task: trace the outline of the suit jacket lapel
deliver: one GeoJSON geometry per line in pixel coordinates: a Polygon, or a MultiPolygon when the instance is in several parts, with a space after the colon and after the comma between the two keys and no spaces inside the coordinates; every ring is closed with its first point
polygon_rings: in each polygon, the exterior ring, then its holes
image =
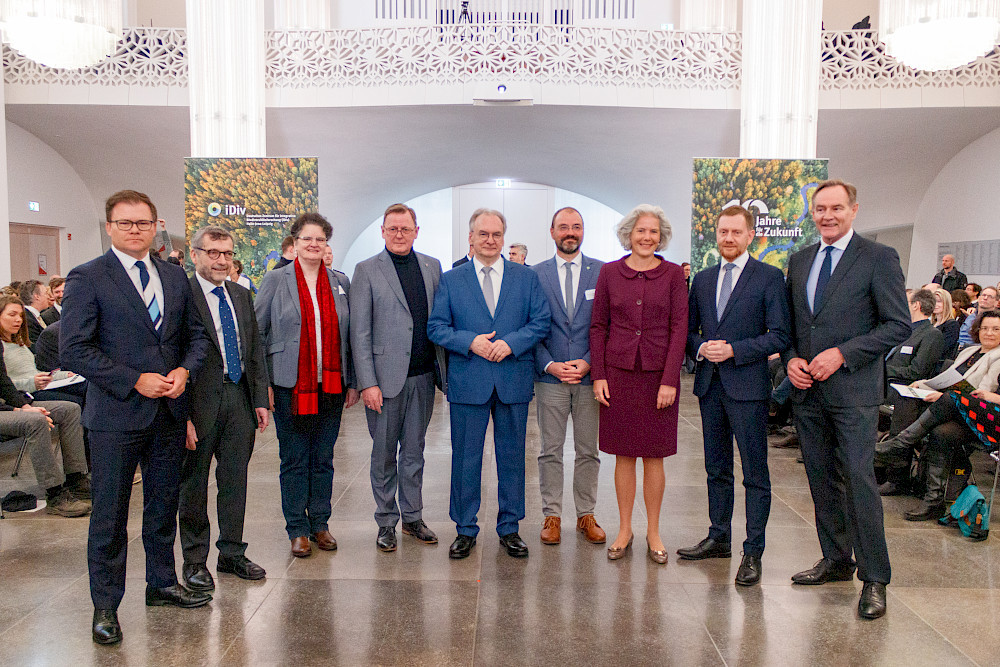
{"type": "MultiPolygon", "coordinates": [[[[427,299],[428,311],[432,309],[435,288],[433,282],[431,264],[428,258],[418,253],[417,255],[424,284],[427,299]]],[[[405,294],[403,300],[405,304],[405,294]]]]}
{"type": "Polygon", "coordinates": [[[482,286],[479,281],[474,262],[470,260],[456,269],[465,272],[468,286],[467,289],[478,296],[473,297],[488,317],[492,318],[487,307],[483,293],[482,286]]]}
{"type": "Polygon", "coordinates": [[[717,312],[717,294],[718,276],[720,269],[720,264],[710,267],[706,271],[706,280],[700,282],[703,289],[708,291],[708,302],[710,306],[710,313],[714,322],[719,322],[720,318],[717,312]]]}
{"type": "MultiPolygon", "coordinates": [[[[560,284],[559,273],[560,262],[565,262],[556,255],[542,267],[543,274],[542,278],[550,282],[554,287],[555,293],[563,297],[557,300],[560,308],[564,316],[568,315],[565,306],[564,299],[564,287],[560,284]]],[[[578,286],[578,297],[580,291],[578,286]]]]}
{"type": "Polygon", "coordinates": [[[387,250],[383,250],[377,257],[377,263],[383,275],[388,282],[393,292],[406,310],[409,312],[408,305],[399,278],[392,260],[389,256],[387,250]]]}
{"type": "Polygon", "coordinates": [[[795,313],[807,313],[810,321],[816,316],[810,307],[808,299],[808,282],[809,276],[812,266],[819,251],[820,244],[818,243],[802,252],[807,254],[807,259],[799,264],[795,278],[798,283],[804,286],[804,290],[796,290],[803,302],[795,307],[795,313]]]}
{"type": "Polygon", "coordinates": [[[288,291],[290,300],[291,300],[297,313],[298,313],[301,318],[301,311],[296,276],[293,264],[285,265],[293,267],[285,273],[285,286],[288,291]]]}
{"type": "Polygon", "coordinates": [[[745,266],[738,279],[736,284],[733,289],[725,309],[718,320],[721,323],[732,309],[733,304],[745,288],[747,283],[751,278],[752,273],[756,270],[755,261],[751,258],[745,266]]]}
{"type": "Polygon", "coordinates": [[[156,335],[149,313],[142,298],[121,262],[111,249],[106,254],[106,267],[108,274],[123,295],[127,302],[135,308],[139,317],[140,321],[144,322],[149,332],[156,335]]]}
{"type": "Polygon", "coordinates": [[[236,315],[236,322],[239,334],[241,359],[244,360],[248,358],[248,348],[247,346],[249,334],[252,328],[249,318],[250,313],[246,312],[243,302],[234,294],[233,282],[227,280],[224,282],[229,300],[236,315]]]}
{"type": "Polygon", "coordinates": [[[195,305],[202,320],[203,325],[211,340],[218,351],[222,353],[216,333],[215,325],[210,308],[201,285],[194,275],[190,279],[195,305]]]}
{"type": "Polygon", "coordinates": [[[855,236],[851,240],[845,249],[824,290],[824,297],[815,314],[817,317],[829,301],[837,286],[844,278],[849,273],[851,268],[860,255],[858,236],[855,232],[855,236]]]}
{"type": "Polygon", "coordinates": [[[167,316],[171,309],[175,309],[181,306],[181,299],[177,287],[173,281],[167,278],[167,271],[165,267],[170,265],[161,260],[151,257],[153,263],[157,270],[163,292],[163,297],[164,303],[160,304],[162,314],[160,331],[159,335],[164,336],[168,333],[167,328],[171,323],[180,321],[179,318],[167,316]]]}

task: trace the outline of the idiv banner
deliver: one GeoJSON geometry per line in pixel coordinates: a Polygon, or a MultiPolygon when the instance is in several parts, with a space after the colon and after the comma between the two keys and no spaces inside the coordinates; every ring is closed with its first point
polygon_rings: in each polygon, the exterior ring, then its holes
{"type": "Polygon", "coordinates": [[[196,230],[212,224],[226,229],[233,234],[235,257],[243,263],[243,272],[258,286],[262,275],[278,261],[282,239],[287,235],[290,222],[301,213],[318,210],[318,158],[185,158],[185,224],[188,243],[196,230]]]}
{"type": "Polygon", "coordinates": [[[778,160],[723,158],[695,158],[693,172],[691,266],[693,274],[716,263],[720,260],[716,242],[716,221],[723,208],[737,204],[749,210],[756,218],[756,236],[748,249],[752,257],[785,270],[791,253],[818,241],[819,237],[810,213],[811,193],[819,181],[826,180],[828,171],[827,160],[778,160]]]}

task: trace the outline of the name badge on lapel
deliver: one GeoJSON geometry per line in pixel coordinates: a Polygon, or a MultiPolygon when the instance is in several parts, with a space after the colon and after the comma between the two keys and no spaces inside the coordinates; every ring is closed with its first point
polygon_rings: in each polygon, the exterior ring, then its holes
{"type": "Polygon", "coordinates": [[[593,300],[595,297],[596,289],[589,289],[585,291],[585,299],[588,300],[593,300]]]}

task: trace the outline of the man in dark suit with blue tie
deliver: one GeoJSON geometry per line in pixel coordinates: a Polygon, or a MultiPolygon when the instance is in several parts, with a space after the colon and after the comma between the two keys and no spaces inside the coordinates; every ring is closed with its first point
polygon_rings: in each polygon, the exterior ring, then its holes
{"type": "Polygon", "coordinates": [[[896,250],[856,235],[851,227],[859,209],[854,185],[837,180],[822,181],[813,193],[812,215],[822,240],[792,255],[789,262],[787,285],[792,316],[792,346],[781,355],[792,385],[793,412],[815,509],[816,524],[823,557],[811,568],[792,576],[793,583],[811,585],[853,580],[855,569],[864,584],[858,607],[860,618],[877,619],[886,613],[886,589],[891,573],[884,531],[883,510],[874,471],[874,448],[877,437],[878,406],[882,401],[884,386],[884,357],[892,347],[903,342],[911,333],[903,276],[896,250]]]}
{"type": "Polygon", "coordinates": [[[459,533],[448,551],[451,558],[465,558],[470,554],[478,533],[477,516],[481,500],[482,459],[487,427],[492,415],[497,466],[499,507],[497,529],[501,546],[513,557],[527,557],[528,549],[518,533],[518,525],[525,513],[525,439],[528,405],[531,399],[534,374],[534,348],[550,331],[550,309],[535,272],[501,257],[507,224],[501,212],[478,208],[471,217],[469,239],[475,253],[472,260],[444,274],[436,293],[427,331],[432,342],[448,350],[447,393],[450,404],[452,459],[450,515],[459,533]]]}
{"type": "Polygon", "coordinates": [[[688,354],[696,360],[694,392],[699,398],[702,422],[711,526],[708,537],[694,547],[677,550],[682,559],[729,558],[731,554],[731,523],[734,502],[733,435],[739,448],[746,496],[746,539],[743,545],[743,558],[735,579],[737,585],[752,586],[760,581],[766,527],[771,501],[767,456],[767,416],[771,387],[767,357],[785,350],[789,343],[789,312],[782,271],[752,258],[747,249],[755,234],[755,219],[744,207],[732,206],[723,210],[717,221],[716,236],[722,262],[695,275],[689,295],[688,354]]]}
{"type": "Polygon", "coordinates": [[[570,206],[557,210],[552,219],[550,233],[556,245],[556,256],[532,267],[538,276],[552,314],[551,332],[536,348],[536,404],[541,443],[538,459],[539,481],[544,517],[540,539],[543,544],[554,545],[561,542],[561,516],[563,489],[563,456],[568,420],[572,415],[575,458],[573,492],[577,520],[576,527],[590,543],[603,544],[607,538],[594,516],[600,465],[597,437],[598,431],[599,405],[593,398],[589,371],[591,358],[589,334],[596,284],[603,262],[583,255],[581,249],[584,233],[584,223],[580,212],[570,206]]]}
{"type": "Polygon", "coordinates": [[[123,639],[116,611],[125,591],[125,580],[128,508],[136,466],[142,468],[144,504],[142,534],[146,557],[146,605],[196,607],[211,601],[210,594],[192,591],[177,583],[173,550],[188,409],[187,381],[200,367],[210,343],[198,317],[188,280],[182,268],[150,257],[149,249],[155,234],[156,209],[147,195],[129,189],[113,194],[106,202],[106,229],[113,247],[104,255],[73,269],[67,277],[60,343],[63,367],[85,376],[89,381],[83,420],[91,439],[93,506],[87,547],[92,600],[94,604],[93,639],[99,644],[113,644],[123,639]]]}

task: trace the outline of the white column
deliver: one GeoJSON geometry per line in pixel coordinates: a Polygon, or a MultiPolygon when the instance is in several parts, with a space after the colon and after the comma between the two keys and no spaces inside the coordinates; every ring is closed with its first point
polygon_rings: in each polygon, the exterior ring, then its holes
{"type": "MultiPolygon", "coordinates": [[[[6,122],[5,117],[0,125],[0,154],[3,158],[0,162],[0,285],[8,285],[11,280],[11,257],[9,231],[9,199],[6,130],[6,122]]],[[[0,109],[5,109],[5,92],[3,82],[0,80],[0,109]]]]}
{"type": "Polygon", "coordinates": [[[822,0],[743,0],[741,123],[740,157],[792,159],[816,157],[818,103],[821,51],[822,0]]]}
{"type": "Polygon", "coordinates": [[[331,19],[331,8],[329,0],[274,0],[274,25],[276,30],[329,30],[332,24],[331,19]]]}
{"type": "Polygon", "coordinates": [[[681,0],[680,6],[679,29],[683,31],[721,31],[732,32],[737,30],[737,23],[738,9],[737,0],[681,0]]]}
{"type": "Polygon", "coordinates": [[[262,0],[186,0],[189,93],[191,122],[191,155],[195,157],[262,157],[266,156],[265,133],[265,87],[264,5],[262,0]]]}

